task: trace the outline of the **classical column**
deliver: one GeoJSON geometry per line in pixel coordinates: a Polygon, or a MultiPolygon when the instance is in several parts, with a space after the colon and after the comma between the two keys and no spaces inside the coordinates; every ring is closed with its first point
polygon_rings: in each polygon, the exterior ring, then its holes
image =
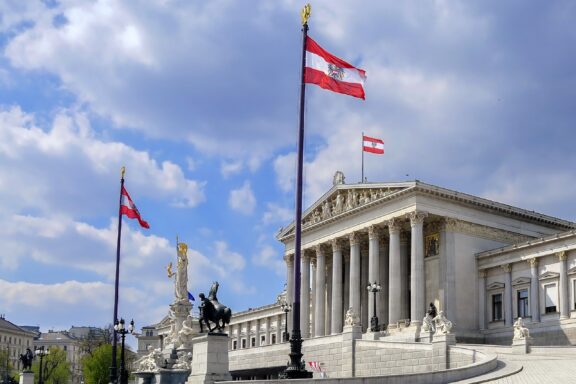
{"type": "Polygon", "coordinates": [[[511,284],[512,280],[511,275],[511,264],[505,264],[501,266],[505,273],[505,281],[504,302],[504,306],[505,326],[512,326],[512,288],[511,284]]]}
{"type": "Polygon", "coordinates": [[[555,254],[559,257],[560,267],[559,286],[560,312],[560,319],[568,319],[570,316],[569,293],[568,281],[567,270],[567,255],[565,251],[562,251],[555,254]]]}
{"type": "MultiPolygon", "coordinates": [[[[288,254],[284,256],[287,267],[287,276],[286,299],[286,303],[293,307],[294,278],[294,254],[288,254]]],[[[288,320],[288,329],[292,329],[292,316],[288,320]]]]}
{"type": "Polygon", "coordinates": [[[532,322],[540,322],[540,316],[539,293],[538,266],[538,259],[534,258],[530,258],[528,261],[530,265],[531,278],[530,295],[530,305],[532,322]]]}
{"type": "Polygon", "coordinates": [[[248,348],[252,348],[251,337],[252,337],[251,335],[252,321],[247,321],[246,324],[247,324],[246,339],[246,347],[248,348]]]}
{"type": "Polygon", "coordinates": [[[343,325],[342,319],[343,309],[343,295],[342,272],[342,248],[340,242],[336,239],[331,240],[332,250],[332,303],[331,326],[331,334],[341,333],[343,325]]]}
{"type": "Polygon", "coordinates": [[[389,233],[390,240],[389,241],[389,324],[396,324],[401,318],[401,281],[401,277],[399,271],[401,271],[400,246],[400,227],[398,219],[393,219],[388,221],[389,233]]]}
{"type": "Polygon", "coordinates": [[[411,320],[411,324],[418,324],[423,320],[426,309],[425,296],[424,251],[423,222],[428,213],[415,211],[410,213],[411,233],[411,320]]]}
{"type": "Polygon", "coordinates": [[[401,283],[400,296],[401,303],[400,312],[400,319],[410,319],[410,263],[410,233],[401,230],[400,235],[400,260],[401,264],[400,269],[400,279],[401,283]]]}
{"type": "Polygon", "coordinates": [[[332,272],[331,274],[332,268],[332,260],[330,256],[325,256],[326,260],[326,293],[325,322],[325,334],[328,335],[331,333],[331,325],[332,303],[332,272]]]}
{"type": "Polygon", "coordinates": [[[300,319],[300,324],[301,334],[302,338],[309,338],[310,336],[310,289],[310,254],[303,250],[301,258],[301,279],[300,300],[301,304],[300,319]]]}
{"type": "Polygon", "coordinates": [[[349,235],[350,247],[350,294],[349,296],[350,306],[357,315],[360,316],[361,295],[360,294],[360,280],[361,276],[360,249],[359,239],[357,233],[352,233],[349,235]]]}
{"type": "Polygon", "coordinates": [[[236,334],[237,342],[237,349],[241,349],[241,339],[242,323],[238,323],[237,326],[237,336],[236,334]]]}
{"type": "Polygon", "coordinates": [[[260,327],[261,329],[260,319],[256,319],[255,322],[255,346],[258,347],[260,346],[260,327]]]}
{"type": "Polygon", "coordinates": [[[316,291],[317,267],[316,256],[314,255],[311,259],[311,265],[312,269],[311,273],[312,275],[311,286],[312,290],[311,297],[311,307],[310,311],[311,315],[311,325],[310,330],[311,334],[310,337],[315,337],[315,332],[316,310],[316,291]]]}
{"type": "Polygon", "coordinates": [[[486,300],[485,296],[486,288],[486,270],[480,270],[479,275],[479,281],[478,288],[479,296],[478,294],[479,299],[478,306],[479,311],[478,315],[479,323],[479,329],[482,330],[486,329],[486,300]]]}
{"type": "Polygon", "coordinates": [[[316,278],[316,282],[315,325],[315,336],[317,337],[325,335],[325,331],[324,327],[325,323],[325,256],[321,246],[316,246],[317,273],[316,278]]]}
{"type": "Polygon", "coordinates": [[[367,331],[369,324],[368,310],[369,304],[369,293],[367,287],[369,284],[368,280],[369,276],[368,270],[369,262],[369,255],[368,248],[363,245],[360,247],[361,261],[361,281],[360,285],[361,301],[361,322],[363,331],[367,331]]]}
{"type": "Polygon", "coordinates": [[[343,254],[344,262],[344,272],[343,276],[344,280],[343,285],[343,311],[342,315],[343,319],[347,311],[350,307],[350,303],[349,299],[350,293],[350,252],[343,254]]]}
{"type": "Polygon", "coordinates": [[[377,311],[379,318],[380,324],[387,324],[389,317],[388,313],[389,305],[388,307],[389,293],[389,244],[387,239],[382,239],[380,246],[380,266],[379,270],[380,282],[382,289],[379,294],[378,302],[379,304],[379,311],[377,311]]]}
{"type": "MultiPolygon", "coordinates": [[[[368,277],[369,283],[377,283],[382,284],[379,274],[380,270],[379,260],[380,262],[380,250],[379,231],[378,227],[373,225],[368,228],[369,240],[369,244],[368,277]]],[[[368,305],[368,318],[370,319],[375,316],[373,306],[368,305]]],[[[379,314],[379,304],[377,301],[376,310],[376,314],[379,314]]],[[[381,292],[378,296],[383,296],[381,292]]],[[[367,287],[362,287],[365,289],[367,287]]]]}
{"type": "Polygon", "coordinates": [[[270,316],[267,316],[265,322],[265,345],[270,345],[271,343],[271,320],[270,316]]]}
{"type": "Polygon", "coordinates": [[[282,339],[282,333],[283,329],[282,325],[285,315],[281,313],[277,315],[276,326],[276,343],[280,344],[283,340],[282,339]]]}

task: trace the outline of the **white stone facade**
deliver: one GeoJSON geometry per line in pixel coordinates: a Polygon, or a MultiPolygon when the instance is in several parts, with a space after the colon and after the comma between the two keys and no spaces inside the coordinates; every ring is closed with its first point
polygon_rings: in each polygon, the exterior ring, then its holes
{"type": "Polygon", "coordinates": [[[34,349],[33,344],[33,340],[35,333],[26,330],[16,325],[5,319],[4,315],[0,315],[0,351],[7,354],[11,365],[14,369],[21,370],[21,363],[19,359],[20,354],[24,354],[26,352],[26,348],[34,349]]]}

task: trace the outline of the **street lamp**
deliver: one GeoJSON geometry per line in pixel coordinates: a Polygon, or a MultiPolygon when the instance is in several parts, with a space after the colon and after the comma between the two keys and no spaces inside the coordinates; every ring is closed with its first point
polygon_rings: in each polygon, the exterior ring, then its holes
{"type": "Polygon", "coordinates": [[[40,360],[39,363],[39,379],[38,384],[43,384],[43,364],[42,366],[43,357],[48,355],[49,354],[49,350],[43,346],[39,347],[35,351],[36,356],[39,356],[40,360]]]}
{"type": "Polygon", "coordinates": [[[285,314],[285,327],[284,340],[282,341],[286,342],[289,340],[288,327],[288,313],[291,311],[292,307],[291,305],[286,302],[284,302],[281,304],[281,308],[282,310],[285,314]]]}
{"type": "Polygon", "coordinates": [[[134,330],[134,319],[130,323],[127,330],[125,327],[125,322],[122,317],[119,322],[117,320],[114,326],[115,331],[121,335],[121,345],[120,368],[120,384],[128,384],[128,377],[127,372],[125,366],[125,335],[129,333],[132,334],[134,330]]]}
{"type": "Polygon", "coordinates": [[[371,331],[374,332],[379,332],[380,328],[378,323],[378,319],[376,309],[376,295],[382,288],[377,282],[373,282],[368,285],[367,288],[368,291],[373,293],[373,316],[371,319],[371,331]]]}

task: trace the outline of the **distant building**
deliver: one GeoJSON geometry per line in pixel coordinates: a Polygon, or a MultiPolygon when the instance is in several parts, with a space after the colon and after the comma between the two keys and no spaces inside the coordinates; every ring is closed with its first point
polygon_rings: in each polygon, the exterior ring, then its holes
{"type": "Polygon", "coordinates": [[[76,384],[80,383],[82,380],[82,371],[81,360],[83,353],[81,346],[81,339],[73,336],[67,331],[49,331],[46,333],[41,333],[38,338],[34,340],[34,344],[35,348],[43,347],[47,349],[55,347],[60,349],[66,352],[67,360],[70,364],[72,376],[71,377],[71,383],[76,384]]]}
{"type": "MultiPolygon", "coordinates": [[[[27,348],[34,349],[33,344],[35,333],[18,326],[5,319],[4,315],[0,315],[0,350],[6,352],[9,357],[9,361],[14,368],[19,370],[22,367],[19,359],[20,354],[24,354],[27,348]]],[[[0,373],[4,369],[5,371],[5,367],[0,367],[0,373]]]]}

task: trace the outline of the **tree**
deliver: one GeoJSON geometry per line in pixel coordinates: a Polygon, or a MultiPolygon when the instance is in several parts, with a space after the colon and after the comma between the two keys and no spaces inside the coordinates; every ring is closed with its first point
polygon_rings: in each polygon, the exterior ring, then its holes
{"type": "Polygon", "coordinates": [[[90,355],[92,355],[95,350],[101,346],[107,344],[111,344],[113,339],[113,326],[114,325],[110,324],[104,328],[98,328],[90,329],[87,336],[82,338],[80,342],[80,347],[83,353],[90,355]]]}
{"type": "MultiPolygon", "coordinates": [[[[44,384],[65,384],[70,380],[71,374],[71,368],[70,364],[67,360],[67,355],[65,351],[57,347],[51,347],[49,350],[49,354],[42,358],[42,375],[44,384]]],[[[40,360],[38,356],[35,362],[31,368],[35,375],[35,383],[38,383],[39,377],[39,370],[40,360]]]]}
{"type": "Polygon", "coordinates": [[[18,382],[17,381],[14,375],[15,375],[14,368],[9,358],[9,352],[6,348],[6,350],[0,350],[0,383],[7,384],[18,382]]]}
{"type": "MultiPolygon", "coordinates": [[[[90,354],[85,355],[82,360],[82,367],[84,380],[85,384],[101,384],[108,383],[110,378],[110,371],[112,355],[112,344],[104,344],[97,348],[90,354]]],[[[125,349],[125,358],[127,371],[130,371],[129,367],[131,367],[136,358],[136,354],[134,353],[126,346],[125,349]]],[[[120,366],[120,346],[117,347],[116,361],[116,365],[119,370],[120,366]]],[[[120,376],[118,370],[118,378],[120,376]]]]}

